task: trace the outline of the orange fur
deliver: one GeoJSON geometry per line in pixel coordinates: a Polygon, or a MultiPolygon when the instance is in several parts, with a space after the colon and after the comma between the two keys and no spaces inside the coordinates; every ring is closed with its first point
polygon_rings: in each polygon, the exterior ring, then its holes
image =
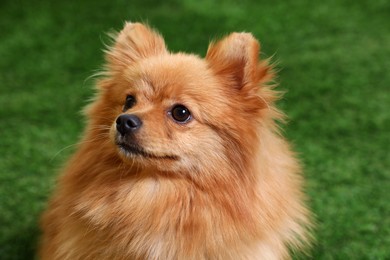
{"type": "Polygon", "coordinates": [[[305,207],[299,165],[287,143],[278,133],[275,120],[281,120],[283,115],[273,106],[278,94],[265,84],[274,76],[267,62],[258,60],[260,45],[250,33],[234,33],[219,41],[211,44],[205,59],[192,55],[168,52],[161,36],[142,24],[126,23],[124,29],[119,33],[113,46],[108,50],[105,77],[99,81],[97,98],[86,110],[89,120],[84,137],[78,150],[70,160],[59,181],[57,189],[42,219],[43,238],[40,253],[41,259],[256,259],[289,259],[289,248],[299,249],[308,242],[309,212],[305,207]],[[124,113],[137,115],[142,121],[142,127],[133,137],[142,148],[154,156],[132,155],[121,153],[115,142],[118,133],[115,127],[116,118],[124,113]],[[183,104],[190,110],[192,118],[188,123],[179,124],[170,117],[168,111],[175,104],[183,104]],[[123,112],[125,97],[131,94],[137,98],[135,106],[123,112]]]}

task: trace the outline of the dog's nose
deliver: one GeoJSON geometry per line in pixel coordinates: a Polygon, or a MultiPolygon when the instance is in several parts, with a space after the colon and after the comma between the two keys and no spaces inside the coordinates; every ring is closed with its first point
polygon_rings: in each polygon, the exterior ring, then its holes
{"type": "Polygon", "coordinates": [[[141,127],[142,123],[142,122],[139,117],[135,116],[137,115],[125,114],[123,114],[119,116],[116,121],[116,127],[118,132],[123,136],[129,133],[131,133],[135,131],[141,127]]]}

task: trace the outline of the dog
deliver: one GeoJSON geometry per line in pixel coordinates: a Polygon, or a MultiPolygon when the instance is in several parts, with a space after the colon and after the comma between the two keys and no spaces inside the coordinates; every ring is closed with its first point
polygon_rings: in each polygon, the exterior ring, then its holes
{"type": "Polygon", "coordinates": [[[169,52],[161,35],[146,25],[127,22],[106,52],[106,63],[103,74],[97,83],[97,95],[85,111],[88,121],[82,141],[60,176],[57,187],[42,218],[42,238],[39,255],[42,260],[116,259],[290,259],[292,250],[302,250],[310,244],[311,214],[306,205],[301,167],[287,141],[281,136],[277,122],[283,121],[284,115],[273,104],[280,96],[273,86],[274,71],[268,60],[259,60],[260,44],[250,33],[234,33],[210,44],[205,58],[190,54],[169,52]]]}

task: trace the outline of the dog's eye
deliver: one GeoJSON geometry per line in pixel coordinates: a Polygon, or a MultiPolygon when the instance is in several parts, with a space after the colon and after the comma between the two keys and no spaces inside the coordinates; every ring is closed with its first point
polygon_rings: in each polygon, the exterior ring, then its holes
{"type": "Polygon", "coordinates": [[[131,108],[135,105],[136,101],[135,97],[132,95],[127,95],[125,102],[125,104],[123,110],[125,111],[131,108]]]}
{"type": "Polygon", "coordinates": [[[188,122],[191,118],[191,114],[189,110],[184,106],[179,104],[180,105],[175,105],[170,112],[171,115],[174,120],[179,123],[184,123],[188,122]]]}

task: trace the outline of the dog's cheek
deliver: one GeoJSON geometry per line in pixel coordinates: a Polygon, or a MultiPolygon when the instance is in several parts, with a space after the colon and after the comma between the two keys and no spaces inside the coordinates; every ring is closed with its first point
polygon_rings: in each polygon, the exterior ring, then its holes
{"type": "Polygon", "coordinates": [[[210,161],[219,161],[223,160],[224,156],[224,149],[223,142],[217,132],[206,126],[203,125],[192,131],[183,135],[181,142],[181,149],[183,150],[183,154],[187,155],[188,160],[190,161],[198,167],[204,167],[209,164],[210,161]]]}
{"type": "Polygon", "coordinates": [[[112,144],[115,145],[116,143],[117,130],[116,129],[116,124],[112,124],[109,131],[109,138],[112,144]]]}

